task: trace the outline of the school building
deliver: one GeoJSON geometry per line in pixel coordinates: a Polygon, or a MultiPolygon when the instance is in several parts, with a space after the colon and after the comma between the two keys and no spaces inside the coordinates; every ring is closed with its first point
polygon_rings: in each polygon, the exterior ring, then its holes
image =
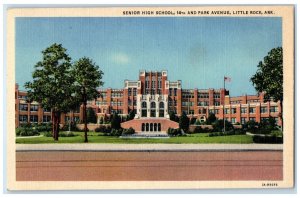
{"type": "MultiPolygon", "coordinates": [[[[256,95],[246,95],[235,97],[230,97],[229,90],[222,89],[183,89],[181,80],[173,81],[169,81],[167,71],[140,71],[138,79],[134,81],[128,80],[124,80],[124,88],[120,89],[103,89],[99,90],[101,96],[95,100],[88,101],[88,107],[92,107],[97,115],[97,122],[100,123],[101,119],[106,118],[115,112],[124,117],[131,111],[135,112],[135,119],[122,123],[122,127],[126,128],[133,127],[138,132],[166,131],[169,127],[174,128],[178,128],[178,123],[170,120],[169,115],[171,111],[179,116],[184,112],[191,118],[196,118],[204,122],[210,113],[214,113],[219,120],[224,118],[234,124],[238,123],[243,124],[250,120],[258,122],[264,119],[271,117],[275,118],[277,125],[281,126],[282,122],[280,115],[282,111],[280,101],[276,102],[272,101],[264,102],[264,97],[263,93],[256,95]]],[[[51,121],[51,109],[42,109],[40,105],[36,102],[28,103],[26,100],[26,92],[20,90],[16,83],[15,92],[15,119],[16,127],[23,123],[42,123],[51,121]]],[[[61,123],[66,125],[69,121],[80,122],[82,119],[82,106],[77,109],[69,113],[61,115],[61,123]]]]}

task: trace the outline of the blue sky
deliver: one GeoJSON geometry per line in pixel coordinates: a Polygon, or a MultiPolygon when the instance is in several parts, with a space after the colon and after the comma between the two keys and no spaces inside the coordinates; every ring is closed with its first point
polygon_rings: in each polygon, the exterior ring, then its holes
{"type": "Polygon", "coordinates": [[[258,62],[264,58],[271,49],[282,45],[282,18],[268,17],[251,18],[209,17],[184,17],[126,18],[109,17],[111,18],[16,18],[16,81],[22,90],[25,82],[30,81],[35,63],[42,59],[41,51],[55,42],[60,43],[66,48],[73,61],[85,56],[92,58],[100,67],[104,74],[104,88],[123,88],[125,79],[138,80],[138,70],[168,70],[169,81],[182,80],[183,88],[197,88],[202,89],[213,88],[218,89],[223,87],[223,75],[231,77],[231,82],[226,84],[226,88],[230,90],[231,96],[256,93],[249,79],[256,71],[258,62]]]}

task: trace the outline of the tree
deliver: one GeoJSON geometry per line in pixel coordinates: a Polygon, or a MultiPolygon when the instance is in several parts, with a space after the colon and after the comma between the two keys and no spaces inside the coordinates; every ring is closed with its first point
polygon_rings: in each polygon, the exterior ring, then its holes
{"type": "Polygon", "coordinates": [[[89,107],[88,109],[87,107],[87,122],[90,123],[97,123],[97,117],[95,111],[94,112],[93,108],[89,107]]]}
{"type": "MultiPolygon", "coordinates": [[[[269,53],[268,51],[268,55],[264,57],[264,60],[259,62],[257,71],[256,72],[251,78],[250,80],[253,84],[257,92],[265,92],[264,97],[265,101],[269,101],[269,100],[273,99],[275,102],[280,101],[281,112],[282,111],[283,95],[283,54],[282,47],[272,49],[269,53]]],[[[280,117],[282,121],[282,113],[279,115],[280,117]]]]}
{"type": "Polygon", "coordinates": [[[60,116],[62,112],[67,112],[71,107],[75,105],[75,102],[72,97],[73,90],[73,86],[74,79],[72,75],[70,75],[71,65],[71,59],[66,52],[67,50],[60,44],[55,43],[49,47],[42,51],[43,56],[41,61],[37,62],[35,66],[35,70],[32,75],[34,81],[25,83],[25,87],[28,91],[28,97],[29,101],[35,101],[39,102],[44,109],[51,109],[52,116],[52,125],[53,123],[52,132],[53,138],[57,141],[59,136],[59,132],[60,116]]]}
{"type": "Polygon", "coordinates": [[[180,129],[182,129],[186,132],[188,131],[189,127],[189,119],[186,114],[187,113],[183,112],[179,119],[179,125],[180,129]]]}
{"type": "Polygon", "coordinates": [[[135,113],[132,109],[127,116],[126,121],[133,120],[135,116],[135,113]]]}
{"type": "Polygon", "coordinates": [[[87,101],[95,99],[100,96],[99,92],[98,92],[97,88],[105,84],[101,81],[103,73],[95,63],[90,59],[86,57],[83,57],[74,63],[74,67],[72,71],[72,75],[74,76],[75,80],[75,89],[76,95],[78,99],[82,103],[83,107],[83,116],[84,126],[85,138],[84,142],[88,142],[87,133],[87,113],[86,109],[87,101]]]}
{"type": "Polygon", "coordinates": [[[179,122],[179,120],[178,115],[177,117],[174,111],[170,111],[169,117],[170,115],[170,120],[177,122],[179,122]]]}
{"type": "Polygon", "coordinates": [[[217,118],[216,117],[214,113],[210,113],[206,121],[206,124],[210,125],[215,122],[217,118]]]}
{"type": "Polygon", "coordinates": [[[120,129],[121,127],[120,122],[121,124],[121,119],[119,115],[115,112],[112,116],[111,121],[111,128],[114,129],[120,129]]]}
{"type": "MultiPolygon", "coordinates": [[[[219,132],[223,131],[224,127],[224,120],[222,119],[218,119],[220,120],[217,120],[212,124],[213,128],[214,131],[219,132]]],[[[226,119],[225,121],[225,130],[228,131],[233,130],[234,128],[231,122],[228,122],[226,119]]]]}

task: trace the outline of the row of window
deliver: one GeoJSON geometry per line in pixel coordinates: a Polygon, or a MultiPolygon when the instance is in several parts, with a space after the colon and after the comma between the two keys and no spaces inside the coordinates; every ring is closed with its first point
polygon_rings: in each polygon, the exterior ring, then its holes
{"type": "MultiPolygon", "coordinates": [[[[19,122],[25,123],[23,122],[28,122],[28,116],[26,115],[19,115],[19,122]]],[[[29,120],[29,121],[33,123],[37,123],[38,121],[38,116],[36,115],[30,115],[29,120]]],[[[44,115],[43,118],[43,122],[51,122],[51,116],[49,115],[44,115]]],[[[79,116],[74,116],[74,118],[73,118],[75,122],[79,121],[79,116]]],[[[70,120],[70,117],[69,116],[65,116],[65,120],[66,122],[70,120]]]]}
{"type": "Polygon", "coordinates": [[[123,106],[123,102],[121,101],[111,101],[111,105],[114,106],[123,106]]]}
{"type": "MultiPolygon", "coordinates": [[[[19,104],[19,110],[22,111],[28,111],[28,104],[19,104]]],[[[39,107],[39,105],[30,105],[30,111],[38,111],[39,107]]],[[[44,112],[52,112],[50,110],[46,109],[44,109],[44,112]]]]}
{"type": "Polygon", "coordinates": [[[177,88],[172,89],[174,88],[170,88],[169,91],[169,96],[177,96],[177,88]]]}
{"type": "MultiPolygon", "coordinates": [[[[151,108],[155,109],[156,107],[156,103],[155,102],[151,102],[150,104],[150,108],[151,108]]],[[[142,102],[141,107],[143,109],[147,108],[147,103],[146,102],[142,102]]],[[[164,103],[162,102],[159,103],[159,108],[162,109],[164,109],[164,103]]]]}
{"type": "MultiPolygon", "coordinates": [[[[225,114],[235,114],[237,112],[236,109],[237,108],[230,108],[232,109],[226,108],[225,109],[225,114]]],[[[273,113],[278,112],[278,107],[276,106],[270,106],[270,113],[273,113]]],[[[250,115],[252,113],[256,113],[256,107],[249,107],[249,111],[250,115]]],[[[268,113],[268,108],[266,107],[261,107],[260,110],[261,113],[268,113]]],[[[241,113],[243,114],[247,113],[247,107],[242,107],[241,109],[241,113]]]]}
{"type": "Polygon", "coordinates": [[[116,97],[123,97],[123,93],[121,92],[115,92],[117,93],[113,93],[112,92],[111,97],[115,98],[116,97]]]}
{"type": "MultiPolygon", "coordinates": [[[[137,95],[137,89],[135,88],[128,88],[128,96],[132,96],[132,93],[134,97],[135,96],[137,95]]],[[[122,94],[122,96],[123,96],[123,95],[122,94]]]]}

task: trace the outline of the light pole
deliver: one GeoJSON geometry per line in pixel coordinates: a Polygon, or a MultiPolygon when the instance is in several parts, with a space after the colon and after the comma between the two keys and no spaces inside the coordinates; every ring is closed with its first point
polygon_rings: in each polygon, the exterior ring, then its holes
{"type": "Polygon", "coordinates": [[[87,133],[87,118],[86,120],[87,116],[86,111],[87,100],[87,96],[85,87],[83,87],[85,86],[81,87],[82,98],[83,106],[83,112],[84,126],[85,138],[84,142],[88,143],[86,142],[88,142],[87,133]]]}

